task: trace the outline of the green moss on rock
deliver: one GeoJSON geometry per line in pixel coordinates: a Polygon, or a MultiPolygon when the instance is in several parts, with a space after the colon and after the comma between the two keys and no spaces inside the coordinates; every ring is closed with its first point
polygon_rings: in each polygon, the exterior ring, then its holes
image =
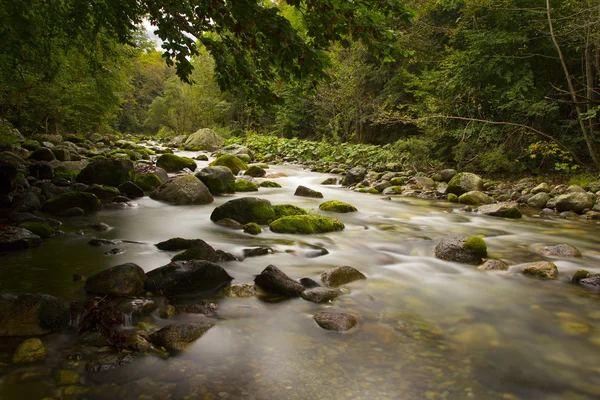
{"type": "Polygon", "coordinates": [[[19,225],[20,228],[26,229],[42,238],[49,238],[54,236],[54,229],[48,225],[44,223],[38,222],[24,222],[19,225]]]}
{"type": "Polygon", "coordinates": [[[48,199],[42,206],[42,211],[53,213],[60,212],[71,208],[78,207],[86,211],[93,211],[100,210],[102,207],[100,200],[94,194],[85,192],[68,192],[48,199]]]}
{"type": "Polygon", "coordinates": [[[455,194],[454,193],[450,193],[447,198],[449,202],[454,203],[458,203],[458,201],[459,197],[455,194]]]}
{"type": "Polygon", "coordinates": [[[83,192],[92,193],[97,197],[102,200],[109,200],[119,195],[120,195],[120,191],[114,187],[102,185],[92,185],[87,189],[83,192]]]}
{"type": "Polygon", "coordinates": [[[231,170],[234,175],[236,175],[242,170],[248,169],[248,165],[242,160],[234,155],[230,154],[223,154],[217,158],[217,159],[210,163],[211,166],[223,166],[227,167],[231,170]]]}
{"type": "Polygon", "coordinates": [[[56,178],[62,178],[71,181],[75,181],[80,171],[78,170],[70,170],[65,167],[61,165],[58,165],[54,170],[54,174],[56,178]]]}
{"type": "Polygon", "coordinates": [[[243,230],[244,232],[249,234],[256,235],[260,234],[262,231],[261,226],[255,223],[249,223],[243,226],[243,230]]]}
{"type": "Polygon", "coordinates": [[[345,226],[342,222],[327,217],[315,215],[295,215],[280,218],[272,222],[269,226],[273,232],[282,233],[305,234],[310,234],[331,232],[344,230],[345,226]]]}
{"type": "Polygon", "coordinates": [[[476,255],[482,258],[487,257],[487,246],[483,238],[479,236],[473,236],[466,240],[463,247],[472,251],[476,255]]]}
{"type": "Polygon", "coordinates": [[[343,213],[354,212],[359,211],[354,206],[348,203],[343,202],[335,200],[331,200],[323,203],[319,206],[319,210],[327,211],[343,213]]]}
{"type": "Polygon", "coordinates": [[[306,210],[297,206],[288,204],[277,205],[273,206],[274,211],[275,215],[274,219],[278,219],[286,216],[303,215],[307,214],[306,210]]]}
{"type": "Polygon", "coordinates": [[[145,174],[141,175],[135,175],[133,182],[143,190],[146,191],[154,190],[155,189],[164,183],[160,179],[156,174],[145,174]]]}
{"type": "Polygon", "coordinates": [[[251,181],[240,179],[235,181],[235,191],[237,192],[241,192],[258,191],[258,185],[251,181]]]}
{"type": "Polygon", "coordinates": [[[214,222],[229,218],[234,220],[242,224],[253,222],[257,223],[261,225],[269,223],[275,216],[274,208],[268,200],[255,197],[244,197],[237,199],[231,200],[215,208],[212,213],[210,218],[214,222]]]}
{"type": "Polygon", "coordinates": [[[172,154],[162,154],[157,160],[156,166],[162,168],[166,171],[172,173],[181,171],[185,168],[189,168],[193,172],[197,166],[195,161],[191,158],[183,157],[172,154]]]}
{"type": "Polygon", "coordinates": [[[260,187],[275,188],[279,188],[283,187],[278,183],[273,181],[264,181],[259,184],[260,187]]]}

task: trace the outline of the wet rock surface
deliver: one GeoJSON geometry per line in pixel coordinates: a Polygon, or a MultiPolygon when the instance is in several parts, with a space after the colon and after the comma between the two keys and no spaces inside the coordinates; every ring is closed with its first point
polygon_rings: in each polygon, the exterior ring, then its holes
{"type": "Polygon", "coordinates": [[[298,297],[306,289],[300,283],[288,276],[275,266],[269,265],[258,275],[256,277],[254,281],[257,286],[267,293],[289,297],[298,297]]]}
{"type": "Polygon", "coordinates": [[[153,270],[146,274],[147,278],[145,285],[146,290],[168,296],[173,296],[194,293],[213,293],[230,283],[233,278],[220,266],[208,261],[203,261],[194,260],[190,261],[177,261],[153,270]]]}
{"type": "Polygon", "coordinates": [[[353,315],[345,313],[331,312],[319,312],[312,317],[318,325],[323,329],[328,331],[339,332],[344,332],[348,331],[357,326],[358,323],[356,319],[353,315]]]}

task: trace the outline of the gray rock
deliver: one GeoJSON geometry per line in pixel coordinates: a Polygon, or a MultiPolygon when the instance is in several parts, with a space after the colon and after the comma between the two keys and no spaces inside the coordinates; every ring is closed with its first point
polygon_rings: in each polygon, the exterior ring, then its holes
{"type": "Polygon", "coordinates": [[[313,318],[318,325],[322,328],[329,331],[340,332],[345,332],[350,330],[355,327],[358,323],[356,319],[353,315],[345,313],[319,312],[314,315],[313,318]]]}
{"type": "Polygon", "coordinates": [[[86,281],[84,289],[89,293],[102,294],[112,296],[133,296],[144,292],[144,284],[146,280],[146,276],[143,269],[135,263],[127,263],[112,267],[106,270],[100,272],[88,278],[86,281]]]}
{"type": "Polygon", "coordinates": [[[464,193],[459,197],[458,201],[460,204],[475,205],[482,205],[489,204],[493,203],[493,199],[484,193],[480,191],[471,191],[464,193]]]}
{"type": "Polygon", "coordinates": [[[122,193],[126,195],[128,197],[133,199],[135,198],[139,198],[144,196],[144,190],[134,183],[130,181],[128,181],[118,186],[118,190],[122,193]]]}
{"type": "Polygon", "coordinates": [[[422,176],[414,176],[409,179],[407,183],[415,185],[418,187],[424,189],[433,189],[435,186],[435,181],[432,179],[428,177],[422,176]]]}
{"type": "Polygon", "coordinates": [[[443,260],[476,265],[481,264],[483,258],[487,256],[487,249],[483,240],[483,239],[460,234],[445,236],[437,245],[434,250],[435,257],[443,260]]]}
{"type": "Polygon", "coordinates": [[[309,188],[301,185],[299,186],[298,186],[294,194],[296,196],[308,197],[315,198],[323,198],[323,194],[322,193],[309,188]]]}
{"type": "Polygon", "coordinates": [[[301,297],[305,300],[316,303],[326,303],[338,297],[341,294],[336,290],[334,290],[322,287],[317,287],[305,290],[301,293],[301,297]]]}
{"type": "Polygon", "coordinates": [[[37,336],[57,332],[61,332],[67,328],[71,318],[70,304],[52,296],[40,294],[16,294],[4,293],[0,295],[0,336],[37,336]]]}
{"type": "Polygon", "coordinates": [[[117,187],[123,183],[132,180],[134,176],[134,169],[132,161],[123,159],[111,159],[107,158],[97,160],[87,165],[79,174],[75,181],[89,185],[96,184],[117,187]]]}
{"type": "Polygon", "coordinates": [[[203,182],[209,189],[213,195],[216,195],[226,193],[235,193],[235,181],[236,179],[230,169],[224,166],[210,166],[204,168],[194,175],[203,182]]]}
{"type": "Polygon", "coordinates": [[[543,256],[552,257],[562,257],[566,258],[577,257],[582,257],[581,252],[575,247],[571,245],[567,244],[559,244],[557,245],[545,246],[538,249],[537,252],[543,256]]]}
{"type": "Polygon", "coordinates": [[[445,169],[441,171],[440,172],[441,181],[447,183],[451,181],[451,180],[457,173],[458,172],[454,169],[445,169]]]}
{"type": "Polygon", "coordinates": [[[26,229],[12,226],[0,226],[0,251],[20,250],[39,246],[43,244],[41,237],[26,229]]]}
{"type": "Polygon", "coordinates": [[[95,373],[105,371],[113,370],[124,366],[130,364],[134,361],[134,356],[130,353],[119,353],[117,354],[103,354],[96,357],[90,361],[86,365],[86,371],[88,372],[95,373]]]}
{"type": "Polygon", "coordinates": [[[459,196],[470,191],[483,191],[484,189],[483,180],[477,175],[470,173],[463,172],[457,174],[449,181],[448,186],[448,193],[452,193],[459,196]]]}
{"type": "Polygon", "coordinates": [[[205,323],[168,325],[150,335],[150,338],[153,344],[163,347],[169,351],[176,352],[184,351],[192,344],[206,333],[210,329],[215,325],[212,323],[203,322],[205,323]]]}
{"type": "Polygon", "coordinates": [[[224,143],[224,139],[211,129],[207,128],[203,128],[190,135],[183,144],[183,149],[188,150],[194,151],[201,150],[210,151],[210,152],[218,150],[224,143]]]}
{"type": "Polygon", "coordinates": [[[195,293],[202,294],[209,294],[214,293],[230,283],[233,278],[220,266],[208,261],[203,261],[194,260],[190,261],[175,261],[146,273],[145,290],[157,293],[161,293],[166,296],[175,296],[195,293]]]}
{"type": "Polygon", "coordinates": [[[543,182],[545,183],[541,183],[537,186],[533,188],[530,192],[533,195],[541,193],[550,193],[551,190],[547,183],[543,182]]]}
{"type": "Polygon", "coordinates": [[[555,206],[558,212],[568,211],[572,211],[578,213],[582,213],[586,208],[591,209],[593,205],[593,199],[591,195],[585,192],[574,192],[560,195],[555,198],[555,206]]]}
{"type": "Polygon", "coordinates": [[[298,297],[305,289],[300,283],[288,276],[276,267],[272,265],[268,265],[259,275],[256,276],[254,281],[257,286],[267,293],[272,294],[280,295],[288,297],[298,297]]]}
{"type": "Polygon", "coordinates": [[[579,280],[579,283],[584,286],[588,288],[596,290],[600,290],[600,276],[595,276],[593,277],[587,278],[579,280]]]}
{"type": "Polygon", "coordinates": [[[364,180],[367,173],[366,169],[361,167],[356,167],[349,170],[346,175],[343,182],[345,186],[352,186],[364,180]]]}
{"type": "Polygon", "coordinates": [[[365,275],[356,269],[350,266],[339,266],[326,271],[321,274],[321,279],[324,284],[328,287],[336,288],[349,283],[359,280],[363,280],[367,279],[365,275]]]}
{"type": "Polygon", "coordinates": [[[558,278],[558,269],[555,264],[547,261],[541,261],[526,265],[523,269],[523,274],[535,277],[542,279],[547,279],[552,280],[558,278]]]}
{"type": "Polygon", "coordinates": [[[192,175],[176,176],[169,180],[152,192],[149,196],[153,199],[163,201],[177,205],[190,205],[207,204],[213,202],[214,198],[208,188],[198,179],[192,175]]]}
{"type": "Polygon", "coordinates": [[[532,196],[527,200],[527,204],[528,206],[533,208],[542,209],[546,207],[546,205],[550,199],[550,195],[546,192],[539,192],[537,193],[532,196]]]}
{"type": "Polygon", "coordinates": [[[509,268],[507,264],[501,260],[495,259],[489,259],[483,264],[477,267],[478,270],[500,270],[504,271],[509,269],[507,268],[509,268]]]}
{"type": "Polygon", "coordinates": [[[478,207],[476,211],[479,214],[504,218],[510,218],[517,219],[522,217],[521,211],[516,206],[514,203],[506,202],[491,204],[478,207]]]}
{"type": "Polygon", "coordinates": [[[34,151],[29,155],[29,159],[33,160],[42,161],[52,161],[56,159],[56,158],[53,152],[49,148],[45,147],[40,147],[40,148],[34,151]]]}

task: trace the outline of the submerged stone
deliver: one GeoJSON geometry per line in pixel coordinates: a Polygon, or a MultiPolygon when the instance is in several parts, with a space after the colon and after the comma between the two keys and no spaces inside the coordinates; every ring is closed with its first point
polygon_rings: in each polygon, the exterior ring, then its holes
{"type": "Polygon", "coordinates": [[[153,344],[163,347],[169,351],[178,352],[185,350],[201,337],[210,329],[214,326],[214,323],[204,323],[168,325],[150,335],[150,338],[153,344]]]}
{"type": "Polygon", "coordinates": [[[535,277],[542,279],[547,279],[552,280],[558,278],[558,269],[555,264],[547,261],[541,261],[533,263],[526,265],[523,269],[523,274],[535,277]]]}
{"type": "Polygon", "coordinates": [[[487,247],[484,240],[480,237],[476,236],[470,237],[468,235],[456,234],[444,237],[434,249],[434,253],[437,258],[448,261],[477,265],[481,263],[483,258],[487,256],[487,247]]]}
{"type": "Polygon", "coordinates": [[[52,296],[40,294],[16,294],[4,293],[0,295],[0,336],[34,336],[43,335],[56,332],[60,332],[67,328],[71,318],[70,305],[66,302],[52,296]]]}
{"type": "Polygon", "coordinates": [[[134,356],[130,353],[119,353],[117,354],[103,354],[96,357],[90,361],[86,365],[86,371],[88,372],[95,373],[105,371],[113,370],[124,366],[130,364],[134,361],[134,356]]]}
{"type": "Polygon", "coordinates": [[[329,331],[340,332],[345,332],[350,330],[355,327],[358,323],[356,319],[353,315],[345,313],[325,312],[319,312],[312,317],[318,325],[322,328],[329,331]]]}
{"type": "Polygon", "coordinates": [[[356,269],[350,266],[341,266],[330,269],[326,271],[321,274],[321,280],[326,286],[336,288],[349,283],[359,280],[363,280],[367,279],[365,275],[356,269]]]}

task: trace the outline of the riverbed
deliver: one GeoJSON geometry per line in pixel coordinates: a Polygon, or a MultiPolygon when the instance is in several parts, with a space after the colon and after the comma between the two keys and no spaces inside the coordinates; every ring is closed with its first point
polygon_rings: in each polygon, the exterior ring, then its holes
{"type": "MultiPolygon", "coordinates": [[[[343,295],[327,305],[315,304],[299,299],[271,303],[255,298],[234,299],[221,297],[212,299],[219,307],[216,317],[178,316],[174,319],[208,320],[217,324],[183,354],[166,358],[148,356],[120,369],[98,374],[85,373],[86,352],[79,361],[65,361],[64,354],[81,351],[73,331],[41,338],[50,353],[42,363],[22,367],[10,365],[12,352],[21,339],[4,340],[0,345],[0,399],[76,398],[85,399],[564,399],[595,399],[600,398],[600,295],[567,282],[579,268],[600,274],[600,235],[597,223],[540,218],[528,212],[518,221],[464,213],[459,205],[438,201],[357,193],[337,185],[320,185],[325,178],[340,176],[310,172],[296,165],[271,165],[267,172],[283,176],[274,178],[283,188],[262,188],[255,192],[216,197],[213,204],[193,206],[173,206],[144,197],[135,201],[135,205],[108,207],[92,215],[62,219],[64,234],[46,240],[42,247],[1,256],[0,289],[5,292],[44,293],[75,301],[86,300],[82,282],[73,282],[73,273],[88,276],[115,265],[133,261],[147,272],[168,263],[175,253],[159,251],[153,244],[175,237],[201,238],[214,247],[242,257],[244,248],[271,247],[274,254],[220,263],[234,279],[233,283],[250,283],[267,265],[274,264],[292,278],[310,277],[318,281],[323,270],[349,264],[364,273],[368,279],[347,285],[343,295]],[[292,204],[340,219],[346,227],[344,231],[320,235],[293,235],[272,233],[265,227],[260,235],[254,236],[216,225],[208,218],[214,208],[230,199],[255,195],[276,204],[292,204]],[[490,257],[509,261],[510,271],[480,271],[470,266],[434,259],[432,250],[442,237],[452,232],[484,236],[490,257]],[[547,259],[535,253],[538,246],[571,243],[583,253],[582,259],[549,259],[557,265],[560,275],[557,281],[540,281],[519,274],[524,263],[547,259]],[[312,320],[313,313],[325,310],[350,312],[359,319],[359,330],[348,335],[324,331],[312,320]],[[60,367],[80,372],[80,384],[59,389],[54,383],[53,372],[60,367]],[[324,200],[341,200],[357,207],[357,213],[333,214],[317,210],[324,200]],[[325,199],[292,196],[299,184],[322,192],[325,199]],[[95,247],[86,244],[93,237],[120,240],[119,245],[95,247]],[[93,222],[104,222],[114,228],[106,232],[96,232],[88,227],[93,222]],[[112,246],[125,251],[120,255],[104,255],[112,246]],[[327,249],[327,254],[313,259],[314,249],[327,249]]],[[[153,313],[149,320],[159,326],[169,323],[153,313]]],[[[199,153],[179,152],[188,157],[199,153]]],[[[199,169],[209,162],[198,161],[199,169]]]]}

